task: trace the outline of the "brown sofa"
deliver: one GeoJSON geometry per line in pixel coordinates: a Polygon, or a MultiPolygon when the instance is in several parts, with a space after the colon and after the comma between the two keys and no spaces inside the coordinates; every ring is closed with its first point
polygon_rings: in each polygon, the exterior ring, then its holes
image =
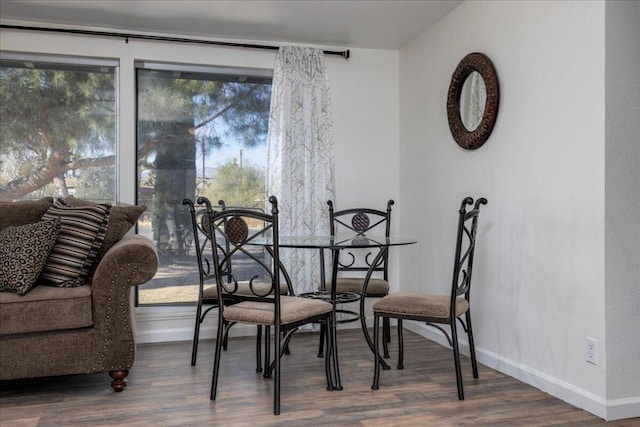
{"type": "MultiPolygon", "coordinates": [[[[112,379],[111,385],[115,391],[122,391],[126,384],[125,378],[133,364],[135,353],[135,332],[131,294],[133,286],[144,284],[154,276],[158,266],[156,250],[152,242],[144,236],[126,234],[144,210],[145,206],[112,206],[105,238],[86,285],[72,287],[60,287],[38,284],[22,296],[11,292],[0,292],[0,380],[74,374],[109,372],[112,379]]],[[[19,226],[39,222],[53,203],[51,197],[36,201],[0,203],[0,232],[10,226],[19,226]]],[[[90,204],[79,199],[68,199],[70,205],[80,206],[90,204]]]]}

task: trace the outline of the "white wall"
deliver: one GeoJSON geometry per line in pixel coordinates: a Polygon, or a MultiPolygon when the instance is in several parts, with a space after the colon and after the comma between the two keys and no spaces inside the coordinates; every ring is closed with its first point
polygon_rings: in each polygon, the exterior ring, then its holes
{"type": "Polygon", "coordinates": [[[395,198],[397,203],[393,210],[401,208],[404,201],[397,200],[399,193],[399,134],[398,51],[393,51],[352,49],[352,58],[347,61],[330,61],[329,71],[333,97],[336,152],[337,208],[343,208],[355,206],[374,206],[384,210],[388,199],[395,198]]]}
{"type": "Polygon", "coordinates": [[[599,1],[512,2],[498,1],[469,1],[460,5],[428,31],[402,49],[400,56],[400,197],[406,202],[401,214],[401,233],[418,232],[419,247],[401,260],[403,288],[446,292],[449,287],[457,207],[464,196],[485,196],[490,203],[482,209],[472,291],[474,330],[480,360],[603,417],[607,406],[605,303],[605,4],[599,1]],[[490,139],[477,151],[460,150],[449,133],[445,105],[451,75],[460,59],[474,50],[488,54],[497,69],[500,86],[500,106],[496,125],[490,139]],[[598,366],[585,362],[585,337],[598,339],[598,366]]]}
{"type": "MultiPolygon", "coordinates": [[[[332,95],[335,133],[337,206],[369,205],[384,208],[388,199],[393,198],[401,205],[399,200],[398,85],[398,51],[351,49],[351,58],[347,61],[337,56],[326,57],[332,95]]],[[[12,51],[113,58],[120,61],[119,82],[120,113],[119,132],[119,200],[131,203],[135,201],[135,129],[134,64],[135,60],[162,61],[178,63],[265,68],[274,68],[275,52],[269,51],[148,41],[130,40],[128,44],[123,40],[58,34],[3,30],[0,35],[0,48],[4,51],[12,51]]],[[[138,330],[139,342],[192,339],[194,312],[191,308],[146,308],[138,309],[138,330]]],[[[3,22],[8,24],[44,26],[42,23],[3,22]]],[[[397,252],[392,255],[391,265],[398,267],[397,252]]],[[[393,283],[397,283],[397,269],[390,272],[393,283]]],[[[211,336],[211,327],[206,327],[204,336],[211,336]]]]}
{"type": "Polygon", "coordinates": [[[614,413],[622,411],[629,396],[640,396],[640,276],[640,225],[638,219],[640,208],[640,39],[640,2],[635,1],[606,2],[606,138],[605,175],[606,203],[605,213],[606,233],[605,304],[607,362],[606,373],[607,398],[615,400],[618,404],[610,410],[614,413]]]}

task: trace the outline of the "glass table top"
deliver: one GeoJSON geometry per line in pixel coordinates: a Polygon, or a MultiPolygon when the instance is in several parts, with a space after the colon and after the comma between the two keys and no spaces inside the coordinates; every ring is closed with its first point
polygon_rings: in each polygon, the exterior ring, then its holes
{"type": "MultiPolygon", "coordinates": [[[[328,235],[318,236],[280,236],[279,241],[280,247],[291,248],[315,248],[320,249],[361,248],[382,247],[406,245],[418,243],[415,238],[410,238],[391,236],[390,237],[380,236],[358,235],[348,234],[332,236],[328,235]]],[[[248,244],[263,246],[268,246],[272,245],[272,237],[259,237],[252,240],[248,244]]]]}

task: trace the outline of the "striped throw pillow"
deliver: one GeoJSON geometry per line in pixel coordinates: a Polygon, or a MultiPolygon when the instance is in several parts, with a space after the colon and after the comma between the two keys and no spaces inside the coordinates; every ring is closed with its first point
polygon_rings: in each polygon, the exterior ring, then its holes
{"type": "Polygon", "coordinates": [[[65,287],[73,287],[80,286],[86,283],[100,247],[104,239],[108,224],[110,205],[106,204],[77,207],[68,206],[62,200],[56,200],[44,215],[42,219],[59,219],[61,225],[59,235],[40,276],[39,283],[52,286],[65,287]]]}

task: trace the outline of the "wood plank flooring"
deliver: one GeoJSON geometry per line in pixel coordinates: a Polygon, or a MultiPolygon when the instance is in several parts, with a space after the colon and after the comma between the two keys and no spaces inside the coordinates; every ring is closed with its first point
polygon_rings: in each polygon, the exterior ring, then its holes
{"type": "Polygon", "coordinates": [[[139,345],[135,364],[128,379],[128,385],[122,393],[111,393],[108,374],[82,375],[0,382],[0,423],[1,427],[58,426],[374,426],[609,426],[623,427],[640,426],[640,418],[606,423],[602,420],[521,382],[481,365],[478,380],[473,380],[469,358],[463,358],[465,400],[458,402],[451,350],[409,332],[405,334],[405,370],[396,370],[396,347],[392,346],[391,371],[381,371],[380,389],[374,392],[370,389],[373,374],[372,357],[359,330],[339,330],[340,362],[344,391],[326,391],[323,360],[316,357],[317,333],[297,333],[291,343],[292,354],[284,357],[282,377],[282,415],[273,416],[273,380],[264,378],[255,372],[253,337],[230,339],[228,352],[224,352],[217,400],[213,403],[209,398],[214,341],[201,341],[197,367],[190,367],[191,342],[139,345]]]}

